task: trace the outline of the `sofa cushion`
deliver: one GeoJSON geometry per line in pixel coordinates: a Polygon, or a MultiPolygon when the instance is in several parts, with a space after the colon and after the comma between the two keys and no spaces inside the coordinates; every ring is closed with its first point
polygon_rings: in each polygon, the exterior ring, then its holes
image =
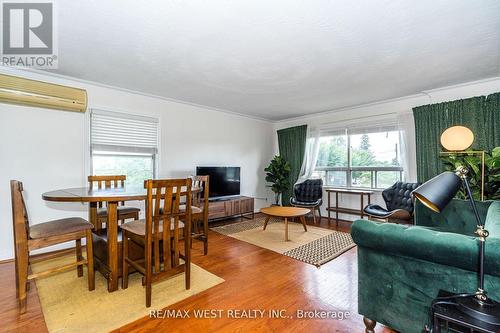
{"type": "Polygon", "coordinates": [[[485,228],[489,233],[491,238],[500,238],[500,201],[495,201],[490,205],[486,218],[485,224],[485,228]]]}
{"type": "MultiPolygon", "coordinates": [[[[399,256],[405,256],[456,267],[472,271],[476,270],[478,263],[478,242],[477,237],[454,233],[440,231],[425,227],[401,225],[389,223],[381,223],[365,220],[357,220],[353,224],[351,233],[354,241],[357,245],[375,250],[382,253],[399,256]]],[[[486,241],[486,254],[485,271],[489,274],[500,276],[500,239],[491,237],[486,241]]]]}
{"type": "MultiPolygon", "coordinates": [[[[421,202],[417,201],[415,205],[415,225],[422,226],[439,228],[444,231],[471,235],[475,232],[477,224],[475,217],[468,200],[453,199],[440,213],[436,213],[424,206],[421,202]]],[[[485,221],[488,209],[492,202],[493,201],[476,201],[476,205],[480,216],[483,221],[485,221]]]]}

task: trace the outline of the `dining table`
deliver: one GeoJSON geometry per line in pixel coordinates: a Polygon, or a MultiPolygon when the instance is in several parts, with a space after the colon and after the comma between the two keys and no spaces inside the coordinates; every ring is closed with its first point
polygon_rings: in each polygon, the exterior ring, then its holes
{"type": "MultiPolygon", "coordinates": [[[[105,276],[108,281],[108,291],[111,292],[118,290],[119,268],[118,237],[119,230],[117,208],[120,202],[145,200],[147,193],[145,187],[135,186],[125,186],[121,187],[98,188],[88,187],[82,187],[68,188],[49,191],[42,194],[43,200],[53,202],[73,202],[88,203],[88,217],[89,221],[96,226],[97,218],[97,209],[99,203],[106,203],[108,220],[106,225],[107,241],[107,259],[105,276]]],[[[192,192],[198,192],[202,190],[201,188],[192,188],[192,192]]],[[[182,191],[181,196],[186,194],[182,191]]]]}

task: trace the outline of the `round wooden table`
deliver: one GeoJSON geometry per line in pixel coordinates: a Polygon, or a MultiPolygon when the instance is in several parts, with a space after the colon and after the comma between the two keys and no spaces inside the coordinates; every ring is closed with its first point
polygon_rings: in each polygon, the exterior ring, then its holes
{"type": "Polygon", "coordinates": [[[284,219],[285,227],[285,241],[288,241],[288,219],[291,218],[299,217],[305,231],[307,232],[307,228],[306,224],[305,217],[310,211],[310,209],[294,207],[270,206],[272,207],[266,207],[261,209],[260,212],[266,215],[266,217],[264,225],[263,230],[265,230],[270,217],[279,217],[284,219]]]}
{"type": "MultiPolygon", "coordinates": [[[[43,200],[55,202],[76,202],[89,203],[89,221],[95,225],[97,218],[97,208],[99,202],[106,202],[108,221],[106,226],[107,238],[107,261],[104,274],[108,281],[108,291],[114,291],[118,289],[119,268],[118,239],[118,219],[117,209],[119,202],[129,201],[146,200],[147,191],[143,187],[133,186],[123,186],[125,187],[97,188],[84,187],[61,189],[48,192],[42,194],[43,200]]],[[[199,192],[202,188],[192,188],[192,192],[199,192]]]]}

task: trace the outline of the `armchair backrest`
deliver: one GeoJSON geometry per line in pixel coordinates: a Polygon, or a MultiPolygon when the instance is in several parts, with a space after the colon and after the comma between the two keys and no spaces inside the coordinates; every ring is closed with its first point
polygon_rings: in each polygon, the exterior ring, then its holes
{"type": "Polygon", "coordinates": [[[294,196],[298,201],[307,202],[312,202],[322,198],[323,191],[322,190],[322,186],[323,184],[322,179],[308,179],[303,182],[296,184],[294,187],[294,196]]]}
{"type": "Polygon", "coordinates": [[[390,211],[397,209],[403,209],[407,211],[412,215],[414,209],[413,200],[411,195],[412,191],[416,189],[421,183],[403,183],[405,182],[397,182],[389,188],[385,189],[382,193],[383,198],[386,203],[387,209],[390,211]]]}

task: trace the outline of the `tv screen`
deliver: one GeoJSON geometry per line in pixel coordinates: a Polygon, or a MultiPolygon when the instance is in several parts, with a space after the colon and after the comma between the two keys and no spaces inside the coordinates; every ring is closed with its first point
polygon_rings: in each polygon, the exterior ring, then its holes
{"type": "Polygon", "coordinates": [[[240,167],[196,167],[196,175],[209,175],[209,198],[216,198],[228,196],[234,196],[240,194],[240,167]]]}

